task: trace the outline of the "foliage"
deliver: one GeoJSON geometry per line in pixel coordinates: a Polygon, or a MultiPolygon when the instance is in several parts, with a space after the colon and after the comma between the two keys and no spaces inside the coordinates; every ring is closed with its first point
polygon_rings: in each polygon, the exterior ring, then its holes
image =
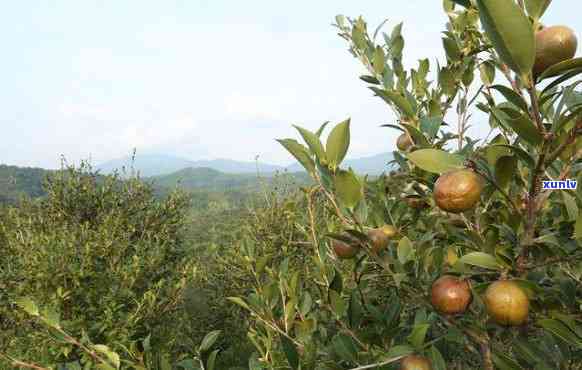
{"type": "MultiPolygon", "coordinates": [[[[253,286],[250,294],[230,298],[252,315],[249,335],[256,349],[248,368],[335,369],[396,368],[402,358],[413,353],[427,357],[435,369],[497,368],[578,369],[582,363],[582,253],[579,245],[582,235],[582,189],[550,192],[541,188],[542,179],[580,179],[581,94],[572,79],[580,73],[579,60],[561,62],[539,76],[531,75],[535,54],[532,36],[547,5],[532,1],[443,1],[449,21],[442,40],[448,62],[433,69],[438,81],[431,81],[429,59],[420,60],[416,69],[405,70],[402,61],[404,42],[401,23],[388,34],[378,29],[371,35],[363,18],[336,17],[339,35],[349,43],[352,55],[361,61],[369,73],[361,78],[395,112],[397,123],[388,126],[407,133],[415,145],[406,152],[394,153],[399,171],[371,181],[340,165],[349,145],[349,119],[333,128],[326,142],[321,138],[325,125],[315,132],[295,125],[304,143],[290,138],[277,140],[309,171],[316,184],[303,189],[304,200],[279,206],[293,211],[265,234],[280,239],[290,217],[293,221],[280,244],[246,238],[242,239],[240,264],[245,267],[253,286]],[[439,210],[432,198],[434,184],[441,173],[466,167],[480,175],[485,185],[477,206],[458,215],[439,210]],[[526,293],[530,303],[527,324],[516,327],[502,325],[491,318],[482,296],[489,285],[497,280],[512,280],[526,293]],[[466,312],[456,315],[443,315],[430,304],[430,284],[445,274],[457,276],[471,283],[472,302],[466,312]],[[373,253],[367,231],[385,224],[395,225],[400,232],[388,249],[380,254],[373,253]],[[338,260],[330,246],[331,239],[346,238],[346,233],[359,239],[360,254],[353,260],[338,260]],[[485,120],[491,127],[490,136],[476,140],[467,135],[470,121],[485,120]],[[410,197],[428,206],[411,207],[410,197]],[[497,82],[499,74],[507,83],[497,82]]],[[[266,226],[256,225],[254,233],[266,226]]]]}

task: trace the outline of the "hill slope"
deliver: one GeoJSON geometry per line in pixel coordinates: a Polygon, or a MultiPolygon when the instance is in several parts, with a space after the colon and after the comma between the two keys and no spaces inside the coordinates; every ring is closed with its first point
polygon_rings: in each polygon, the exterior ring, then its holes
{"type": "Polygon", "coordinates": [[[51,171],[39,168],[18,167],[16,166],[0,165],[0,204],[13,204],[17,202],[20,196],[27,195],[25,196],[36,197],[44,195],[45,193],[42,187],[43,180],[51,171]]]}
{"type": "MultiPolygon", "coordinates": [[[[211,168],[218,171],[228,173],[256,173],[257,169],[257,163],[225,159],[203,160],[194,161],[182,158],[166,155],[159,155],[136,155],[133,168],[138,171],[142,177],[147,177],[165,175],[179,171],[186,168],[211,168]]],[[[109,161],[95,166],[104,174],[109,174],[124,167],[128,170],[132,167],[132,157],[126,157],[109,161]]],[[[258,162],[259,171],[266,173],[271,173],[280,170],[284,167],[258,162]]]]}

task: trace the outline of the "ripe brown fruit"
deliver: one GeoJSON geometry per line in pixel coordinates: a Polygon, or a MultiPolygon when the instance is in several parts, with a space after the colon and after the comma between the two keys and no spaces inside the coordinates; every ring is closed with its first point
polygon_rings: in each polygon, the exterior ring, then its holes
{"type": "Polygon", "coordinates": [[[342,241],[333,239],[332,242],[332,247],[334,251],[338,258],[343,259],[350,259],[355,257],[359,251],[359,247],[342,241]]]}
{"type": "Polygon", "coordinates": [[[534,76],[539,76],[549,67],[560,62],[570,59],[574,57],[577,49],[577,39],[575,33],[568,27],[559,25],[544,28],[536,33],[535,39],[536,41],[536,54],[534,68],[533,67],[534,76]]]}
{"type": "Polygon", "coordinates": [[[515,326],[523,324],[527,321],[529,310],[529,299],[524,291],[520,288],[518,284],[509,280],[502,280],[492,283],[485,292],[484,302],[489,315],[497,324],[508,326],[515,326]]]}
{"type": "Polygon", "coordinates": [[[424,357],[415,355],[409,355],[403,359],[400,366],[400,370],[431,370],[432,367],[428,359],[424,357]]]}
{"type": "Polygon", "coordinates": [[[398,231],[394,226],[390,225],[385,225],[379,228],[369,230],[367,234],[371,241],[372,247],[372,252],[377,253],[384,249],[388,246],[390,240],[396,235],[398,231]]]}
{"type": "Polygon", "coordinates": [[[407,133],[402,133],[397,139],[397,144],[396,142],[397,148],[401,151],[407,151],[413,144],[413,143],[407,133]]]}
{"type": "Polygon", "coordinates": [[[474,207],[480,198],[483,187],[483,182],[481,176],[469,169],[462,169],[450,171],[441,175],[437,180],[434,187],[433,197],[438,207],[445,211],[453,213],[461,213],[474,207]]]}
{"type": "Polygon", "coordinates": [[[408,196],[404,198],[404,202],[411,208],[416,209],[423,209],[428,207],[428,203],[421,198],[420,197],[412,196],[408,196]]]}
{"type": "Polygon", "coordinates": [[[444,275],[434,282],[431,289],[431,302],[434,308],[441,313],[450,315],[459,314],[465,312],[472,299],[470,287],[468,282],[449,275],[444,275]]]}

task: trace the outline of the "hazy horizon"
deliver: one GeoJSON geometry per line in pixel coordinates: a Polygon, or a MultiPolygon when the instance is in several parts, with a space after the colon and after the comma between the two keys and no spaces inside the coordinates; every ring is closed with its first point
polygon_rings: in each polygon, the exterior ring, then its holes
{"type": "MultiPolygon", "coordinates": [[[[48,3],[37,1],[35,6],[22,2],[9,2],[0,16],[5,32],[0,33],[6,56],[0,63],[6,75],[0,93],[4,108],[0,113],[0,121],[4,130],[0,144],[0,163],[23,166],[57,168],[62,154],[70,163],[89,158],[96,164],[130,155],[135,147],[140,154],[160,153],[194,160],[224,158],[252,162],[257,154],[262,162],[288,166],[294,159],[273,139],[298,136],[291,123],[314,129],[327,120],[336,123],[348,117],[352,117],[352,143],[348,158],[360,158],[393,150],[397,131],[378,126],[395,120],[388,107],[372,94],[358,77],[366,71],[348,52],[346,42],[339,37],[331,24],[338,13],[353,17],[363,15],[372,30],[387,17],[386,31],[404,21],[405,68],[415,67],[417,59],[429,57],[433,69],[437,57],[443,65],[444,53],[441,49],[441,36],[446,20],[441,1],[408,0],[392,7],[387,2],[338,0],[313,3],[304,0],[286,3],[207,1],[169,1],[153,4],[134,1],[59,1],[48,3]]],[[[577,14],[563,3],[554,2],[544,19],[544,23],[577,25],[577,14]]],[[[472,130],[481,135],[483,127],[476,117],[472,130]]]]}

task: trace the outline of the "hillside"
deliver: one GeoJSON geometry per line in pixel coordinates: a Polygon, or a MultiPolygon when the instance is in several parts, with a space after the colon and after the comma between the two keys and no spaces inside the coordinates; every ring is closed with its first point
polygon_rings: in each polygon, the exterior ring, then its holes
{"type": "Polygon", "coordinates": [[[257,169],[257,165],[260,172],[267,173],[272,173],[279,170],[283,170],[283,167],[270,164],[240,161],[227,159],[201,160],[195,161],[183,158],[166,155],[151,154],[149,155],[136,155],[134,162],[132,164],[132,157],[128,157],[116,159],[95,166],[102,174],[112,174],[116,169],[120,170],[124,167],[128,170],[132,168],[138,171],[142,177],[148,177],[166,175],[171,174],[186,168],[211,168],[218,171],[226,173],[256,173],[257,169]]]}
{"type": "MultiPolygon", "coordinates": [[[[393,153],[387,152],[385,153],[381,153],[373,156],[351,159],[347,159],[343,161],[341,166],[344,168],[352,167],[355,172],[363,174],[378,175],[384,172],[388,172],[395,167],[392,166],[388,166],[388,163],[394,159],[393,153]]],[[[300,171],[303,170],[300,164],[296,163],[286,168],[291,172],[300,171]]]]}
{"type": "MultiPolygon", "coordinates": [[[[200,168],[187,168],[168,175],[152,177],[148,179],[153,181],[156,186],[167,188],[171,188],[178,186],[186,190],[203,189],[218,191],[238,190],[245,191],[252,191],[259,190],[262,182],[265,184],[272,184],[275,178],[272,173],[258,177],[254,174],[237,173],[239,174],[225,173],[211,168],[204,167],[200,168]]],[[[309,183],[309,176],[304,172],[280,174],[279,178],[288,181],[303,185],[309,183]]]]}
{"type": "Polygon", "coordinates": [[[13,204],[17,202],[20,197],[24,195],[32,197],[36,197],[44,195],[44,192],[42,188],[42,183],[45,178],[51,171],[39,168],[34,168],[0,165],[0,204],[13,204]]]}

